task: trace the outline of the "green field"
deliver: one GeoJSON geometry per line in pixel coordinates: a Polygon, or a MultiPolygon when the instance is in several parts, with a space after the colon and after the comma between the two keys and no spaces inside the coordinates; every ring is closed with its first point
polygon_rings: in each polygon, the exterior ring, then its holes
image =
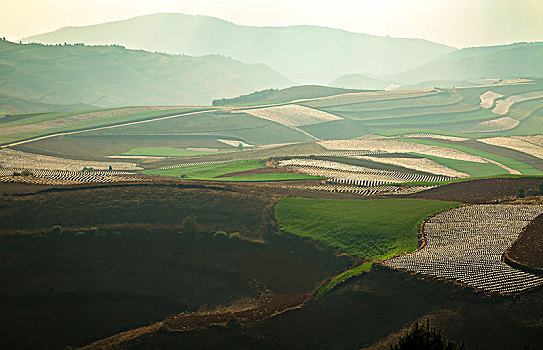
{"type": "Polygon", "coordinates": [[[0,144],[18,141],[50,134],[93,128],[149,119],[162,116],[166,116],[193,112],[202,110],[205,108],[191,107],[181,107],[168,110],[152,111],[136,113],[129,113],[122,115],[118,115],[106,116],[109,111],[114,113],[122,110],[124,108],[119,108],[108,110],[96,110],[81,112],[50,113],[8,122],[0,123],[0,144]],[[84,114],[89,113],[105,114],[104,117],[96,118],[83,118],[79,121],[68,123],[63,123],[62,118],[84,114]],[[2,132],[11,127],[13,127],[26,128],[20,132],[3,134],[2,132]]]}
{"type": "Polygon", "coordinates": [[[225,163],[201,165],[159,170],[161,169],[144,171],[144,173],[151,175],[157,175],[176,178],[180,178],[184,176],[188,179],[196,180],[219,181],[272,181],[295,180],[320,179],[321,178],[312,176],[294,173],[274,173],[262,174],[242,175],[227,177],[217,177],[227,174],[247,171],[265,167],[266,166],[257,160],[243,160],[225,163]]]}
{"type": "Polygon", "coordinates": [[[299,236],[312,239],[327,247],[335,248],[354,256],[372,260],[383,259],[417,249],[417,233],[421,222],[427,217],[437,212],[459,206],[461,203],[425,200],[399,199],[349,200],[335,200],[292,198],[286,198],[279,201],[275,208],[276,219],[281,230],[299,236]]]}
{"type": "Polygon", "coordinates": [[[309,142],[314,140],[300,132],[279,124],[243,113],[231,113],[211,112],[154,122],[143,125],[135,125],[99,131],[91,134],[100,136],[109,135],[186,135],[210,136],[221,139],[232,139],[241,140],[247,143],[260,145],[267,144],[298,142],[309,142]]]}
{"type": "Polygon", "coordinates": [[[191,150],[185,148],[167,147],[138,147],[133,149],[120,155],[127,156],[153,156],[170,157],[191,156],[226,153],[230,151],[224,151],[226,150],[218,151],[191,150]]]}
{"type": "Polygon", "coordinates": [[[338,200],[295,198],[282,198],[275,207],[275,216],[280,229],[285,232],[313,240],[323,245],[364,259],[365,263],[341,273],[319,289],[316,297],[320,297],[335,286],[346,280],[369,270],[374,260],[389,258],[393,256],[416,250],[418,245],[418,232],[420,225],[424,219],[438,212],[460,206],[462,203],[452,202],[409,199],[338,200]]]}
{"type": "Polygon", "coordinates": [[[458,171],[469,174],[472,177],[484,177],[496,175],[503,175],[506,171],[502,168],[497,165],[489,163],[479,163],[475,162],[458,160],[427,155],[417,154],[419,156],[427,158],[436,162],[437,163],[458,171]]]}

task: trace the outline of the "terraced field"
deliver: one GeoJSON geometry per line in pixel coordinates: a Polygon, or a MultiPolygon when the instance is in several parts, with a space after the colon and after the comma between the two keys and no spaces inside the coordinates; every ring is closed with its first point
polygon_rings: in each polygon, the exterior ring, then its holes
{"type": "Polygon", "coordinates": [[[51,134],[97,127],[126,123],[154,118],[164,116],[168,116],[202,110],[204,108],[182,107],[127,107],[123,108],[81,112],[48,113],[36,115],[4,123],[0,123],[0,144],[23,140],[51,134]]]}
{"type": "Polygon", "coordinates": [[[501,293],[515,293],[543,285],[543,277],[518,270],[502,262],[502,255],[518,237],[523,228],[532,220],[543,212],[543,206],[515,205],[475,205],[450,210],[436,215],[424,223],[423,230],[426,240],[426,245],[415,253],[399,256],[386,261],[382,264],[390,267],[437,277],[451,279],[485,291],[501,293]]]}
{"type": "Polygon", "coordinates": [[[425,175],[396,171],[379,170],[337,162],[323,160],[290,158],[286,160],[279,161],[278,166],[292,169],[299,173],[315,176],[325,177],[328,182],[357,185],[366,187],[369,186],[376,186],[382,184],[408,182],[430,182],[449,181],[456,178],[452,177],[439,175],[425,175]]]}
{"type": "Polygon", "coordinates": [[[23,152],[3,147],[0,151],[0,169],[5,168],[37,169],[44,170],[80,171],[84,168],[98,170],[108,170],[110,167],[114,170],[129,170],[133,171],[143,169],[134,163],[122,162],[102,162],[70,159],[23,152]]]}
{"type": "Polygon", "coordinates": [[[194,180],[217,181],[269,181],[292,180],[300,180],[321,179],[320,177],[302,174],[294,173],[270,172],[272,173],[254,173],[255,170],[266,168],[266,165],[256,160],[243,160],[239,161],[223,161],[196,163],[192,163],[170,166],[160,169],[144,171],[145,174],[177,178],[184,178],[194,180]],[[230,174],[234,176],[226,176],[230,174]]]}
{"type": "Polygon", "coordinates": [[[29,171],[28,169],[16,168],[0,168],[0,182],[9,183],[20,183],[46,185],[68,185],[90,183],[106,183],[129,182],[135,182],[146,181],[149,179],[145,179],[132,172],[112,171],[76,171],[54,170],[35,170],[29,171]]]}

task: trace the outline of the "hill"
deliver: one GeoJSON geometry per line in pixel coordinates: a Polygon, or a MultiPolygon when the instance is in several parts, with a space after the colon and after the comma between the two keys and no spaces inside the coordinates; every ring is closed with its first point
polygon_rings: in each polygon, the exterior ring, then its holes
{"type": "Polygon", "coordinates": [[[141,51],[128,50],[119,46],[91,46],[77,45],[47,46],[39,44],[20,45],[0,40],[0,94],[16,99],[25,99],[47,104],[61,105],[81,103],[94,106],[109,107],[132,105],[209,105],[214,98],[229,96],[234,96],[270,87],[284,87],[290,85],[290,81],[263,64],[246,64],[227,57],[213,55],[201,57],[179,56],[141,51]]]}
{"type": "Polygon", "coordinates": [[[330,86],[342,88],[358,89],[375,90],[382,90],[391,85],[391,82],[384,81],[380,79],[374,78],[360,74],[348,74],[339,77],[328,85],[330,86]]]}
{"type": "Polygon", "coordinates": [[[65,43],[83,43],[91,45],[106,44],[119,44],[128,48],[176,54],[184,54],[196,56],[219,53],[244,62],[256,62],[266,64],[291,79],[300,83],[328,83],[339,76],[355,72],[366,71],[375,74],[391,74],[409,69],[443,54],[454,51],[454,48],[418,39],[403,39],[374,36],[335,29],[313,26],[267,27],[256,27],[236,25],[213,17],[178,14],[155,14],[131,19],[83,27],[68,27],[49,33],[25,38],[23,42],[37,42],[50,44],[65,43]]]}
{"type": "Polygon", "coordinates": [[[484,77],[489,78],[496,78],[543,77],[543,43],[520,43],[510,45],[500,46],[469,48],[441,56],[432,62],[399,74],[387,76],[386,79],[406,84],[411,84],[431,80],[466,80],[484,77]]]}
{"type": "Polygon", "coordinates": [[[240,105],[258,105],[289,102],[294,100],[324,97],[353,92],[360,92],[360,90],[329,87],[316,85],[305,85],[301,86],[295,86],[280,90],[276,89],[270,89],[259,91],[249,94],[228,99],[228,98],[214,100],[212,104],[215,106],[240,105]]]}

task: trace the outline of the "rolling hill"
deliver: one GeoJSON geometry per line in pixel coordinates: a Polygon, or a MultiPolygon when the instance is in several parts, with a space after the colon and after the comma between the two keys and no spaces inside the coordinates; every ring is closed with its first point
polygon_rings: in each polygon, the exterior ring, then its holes
{"type": "Polygon", "coordinates": [[[379,79],[370,77],[360,74],[349,74],[341,76],[329,84],[329,86],[337,87],[342,88],[359,89],[374,90],[382,90],[391,85],[391,82],[384,81],[379,79]]]}
{"type": "Polygon", "coordinates": [[[387,76],[386,79],[405,84],[412,84],[424,81],[437,80],[466,80],[484,77],[489,78],[496,78],[543,77],[543,43],[519,43],[510,45],[485,47],[467,48],[441,56],[432,62],[398,74],[387,76]]]}
{"type": "Polygon", "coordinates": [[[89,45],[108,44],[118,44],[133,49],[198,56],[212,54],[222,54],[244,62],[259,63],[265,64],[298,83],[310,83],[325,84],[342,75],[359,72],[369,72],[380,75],[397,73],[430,61],[435,57],[457,50],[451,47],[418,39],[405,39],[381,37],[316,26],[264,27],[256,27],[236,25],[213,17],[178,14],[154,14],[131,19],[83,27],[66,27],[50,33],[25,38],[23,42],[37,42],[50,44],[65,43],[84,43],[89,45]]]}
{"type": "MultiPolygon", "coordinates": [[[[111,107],[131,105],[209,105],[213,99],[240,95],[267,88],[279,88],[291,85],[289,80],[262,64],[245,64],[230,58],[214,55],[195,57],[128,50],[119,46],[100,46],[68,45],[47,46],[40,44],[17,44],[6,41],[0,41],[0,94],[11,98],[29,100],[45,104],[59,105],[82,104],[104,107],[111,107]]],[[[2,101],[3,104],[9,105],[11,101],[2,101]]]]}

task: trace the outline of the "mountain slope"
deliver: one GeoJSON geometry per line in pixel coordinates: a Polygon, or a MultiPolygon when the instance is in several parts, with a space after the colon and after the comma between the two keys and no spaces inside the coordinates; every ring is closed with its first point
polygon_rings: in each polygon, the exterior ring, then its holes
{"type": "Polygon", "coordinates": [[[374,74],[391,74],[409,69],[438,56],[456,50],[450,47],[418,39],[401,39],[380,37],[334,29],[312,26],[270,27],[254,27],[237,25],[211,17],[176,14],[155,14],[126,20],[84,27],[68,27],[49,33],[25,38],[25,42],[57,43],[118,44],[131,48],[175,54],[201,55],[212,54],[226,55],[245,62],[264,63],[298,83],[328,83],[339,76],[355,72],[370,72],[374,74]]]}
{"type": "Polygon", "coordinates": [[[214,98],[236,96],[241,94],[272,87],[278,88],[290,85],[290,81],[268,67],[261,64],[245,64],[230,58],[219,56],[191,57],[128,50],[118,46],[45,46],[40,44],[22,45],[0,40],[0,93],[15,98],[22,98],[49,104],[72,104],[81,103],[106,107],[129,105],[171,105],[210,104],[214,98]]]}
{"type": "Polygon", "coordinates": [[[466,80],[484,77],[491,78],[543,77],[543,43],[520,43],[511,45],[473,48],[469,48],[441,56],[433,62],[404,72],[386,77],[392,81],[411,84],[428,80],[466,80]]]}
{"type": "Polygon", "coordinates": [[[359,74],[347,74],[339,77],[328,85],[330,86],[342,88],[358,89],[377,90],[381,90],[385,88],[392,83],[378,79],[359,74]]]}

